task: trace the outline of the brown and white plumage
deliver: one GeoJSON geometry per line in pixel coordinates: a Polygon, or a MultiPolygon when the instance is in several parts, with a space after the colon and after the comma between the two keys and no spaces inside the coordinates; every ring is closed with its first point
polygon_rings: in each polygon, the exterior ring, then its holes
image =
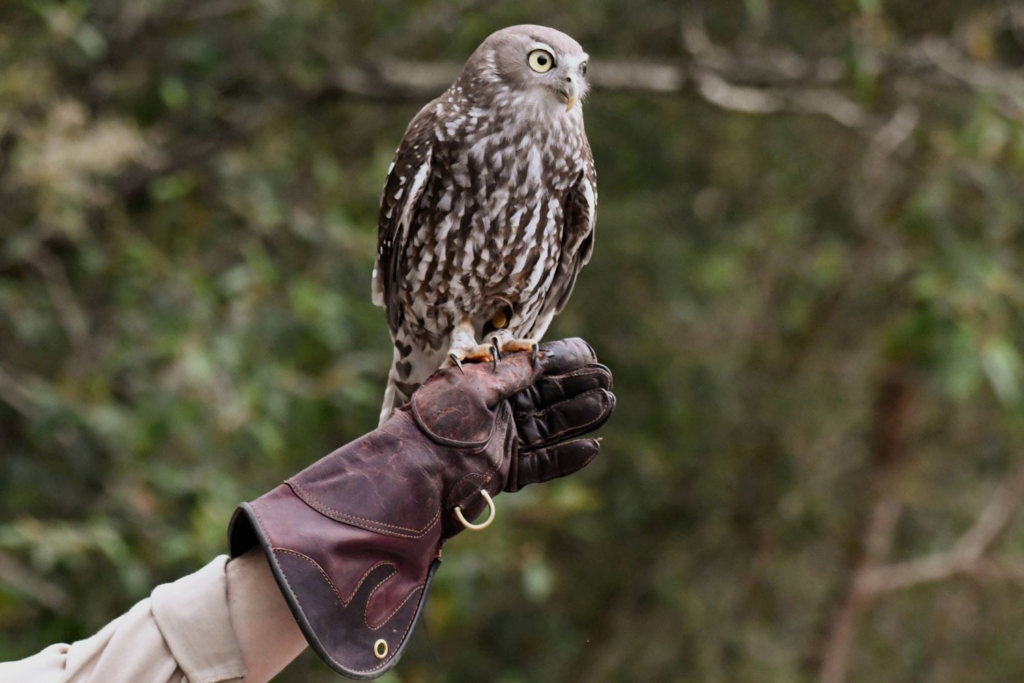
{"type": "Polygon", "coordinates": [[[377,260],[373,278],[373,302],[384,307],[395,348],[381,422],[448,358],[480,360],[479,340],[494,338],[498,345],[512,349],[523,348],[517,340],[539,340],[570,296],[579,270],[589,261],[593,247],[597,195],[594,163],[584,129],[581,99],[586,93],[586,54],[573,38],[549,28],[524,24],[494,33],[472,54],[455,83],[414,117],[395,155],[381,199],[377,260]],[[493,328],[496,314],[505,316],[507,327],[493,328]]]}

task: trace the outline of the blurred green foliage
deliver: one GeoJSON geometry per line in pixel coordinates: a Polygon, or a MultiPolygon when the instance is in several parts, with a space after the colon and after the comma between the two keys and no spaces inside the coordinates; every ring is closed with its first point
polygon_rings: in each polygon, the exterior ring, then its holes
{"type": "MultiPolygon", "coordinates": [[[[393,149],[424,98],[369,95],[322,87],[343,66],[385,72],[391,59],[462,61],[489,32],[512,23],[539,22],[568,31],[588,49],[598,81],[603,61],[660,62],[742,76],[765,111],[743,111],[692,81],[670,94],[597,88],[585,109],[602,190],[596,253],[550,337],[583,335],[615,371],[619,406],[598,461],[578,477],[500,499],[501,519],[488,533],[464,535],[450,544],[425,616],[431,643],[415,648],[388,681],[815,681],[877,510],[898,509],[886,556],[895,563],[951,548],[1024,458],[1024,76],[1024,24],[1013,4],[896,1],[676,3],[657,0],[487,3],[473,0],[7,0],[0,11],[0,661],[88,635],[164,582],[193,571],[225,549],[225,526],[233,509],[335,447],[374,427],[391,353],[383,314],[368,301],[378,196],[393,149]],[[680,38],[701,15],[715,44],[706,53],[684,52],[680,38]],[[835,77],[792,76],[800,61],[828,64],[835,77]],[[845,122],[822,110],[838,97],[857,114],[845,122]]],[[[861,612],[853,630],[850,680],[999,681],[1024,679],[1022,572],[989,579],[968,573],[884,595],[861,612]]],[[[1024,566],[1024,530],[1011,524],[991,552],[1011,567],[1024,566]]],[[[280,680],[335,680],[308,652],[280,680]]]]}

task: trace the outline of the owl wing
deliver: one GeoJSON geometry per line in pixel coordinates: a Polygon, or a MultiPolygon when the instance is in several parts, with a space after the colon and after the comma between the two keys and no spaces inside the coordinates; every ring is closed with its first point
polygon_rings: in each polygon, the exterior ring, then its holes
{"type": "Polygon", "coordinates": [[[597,195],[596,172],[588,144],[584,166],[576,181],[570,188],[566,203],[565,220],[562,237],[562,247],[555,277],[544,307],[546,314],[555,315],[561,312],[571,296],[579,271],[589,262],[593,252],[597,204],[597,195]]]}
{"type": "Polygon", "coordinates": [[[402,254],[409,237],[415,230],[417,207],[431,173],[434,122],[436,115],[433,105],[427,105],[411,122],[394,157],[381,198],[378,225],[378,247],[372,281],[372,302],[386,309],[390,329],[395,332],[403,322],[403,312],[399,300],[402,254]]]}

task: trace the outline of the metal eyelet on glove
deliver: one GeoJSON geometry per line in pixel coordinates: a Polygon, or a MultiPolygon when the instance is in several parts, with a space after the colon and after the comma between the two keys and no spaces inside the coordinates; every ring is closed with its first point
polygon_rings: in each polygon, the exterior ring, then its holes
{"type": "Polygon", "coordinates": [[[457,506],[454,510],[456,516],[467,530],[478,531],[485,529],[494,521],[496,510],[493,500],[487,491],[481,489],[480,493],[489,507],[489,515],[485,522],[478,524],[474,524],[468,521],[464,516],[461,507],[457,506]]]}
{"type": "Polygon", "coordinates": [[[387,642],[383,639],[378,639],[374,645],[373,650],[374,654],[377,659],[382,660],[387,657],[388,651],[389,650],[387,642]]]}

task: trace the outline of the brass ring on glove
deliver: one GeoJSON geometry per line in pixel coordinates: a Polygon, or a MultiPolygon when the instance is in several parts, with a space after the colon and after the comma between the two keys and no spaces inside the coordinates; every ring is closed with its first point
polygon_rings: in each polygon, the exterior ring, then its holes
{"type": "Polygon", "coordinates": [[[456,516],[466,529],[473,531],[479,531],[485,529],[494,521],[496,509],[492,498],[486,490],[481,490],[480,493],[489,507],[489,516],[485,521],[479,524],[475,524],[468,521],[464,516],[461,507],[457,506],[454,510],[456,516]]]}

